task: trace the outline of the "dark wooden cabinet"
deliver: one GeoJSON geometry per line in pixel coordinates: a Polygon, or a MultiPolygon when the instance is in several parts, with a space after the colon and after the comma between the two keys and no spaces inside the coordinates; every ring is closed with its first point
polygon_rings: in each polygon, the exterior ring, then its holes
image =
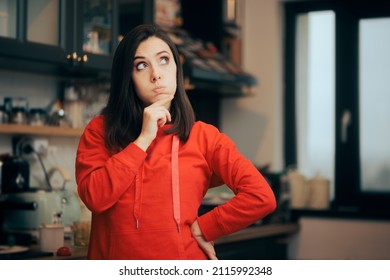
{"type": "Polygon", "coordinates": [[[73,17],[67,17],[72,8],[72,1],[46,1],[47,7],[35,7],[33,1],[29,0],[17,0],[3,12],[5,12],[8,28],[1,33],[0,40],[0,66],[7,69],[27,71],[55,73],[67,65],[67,54],[69,51],[71,30],[68,28],[72,26],[73,17]],[[40,14],[38,10],[45,11],[40,14]],[[46,16],[50,14],[50,17],[46,16]]]}
{"type": "Polygon", "coordinates": [[[206,41],[211,42],[221,51],[221,44],[224,36],[223,31],[224,14],[223,12],[225,8],[225,0],[216,0],[212,1],[204,0],[195,1],[189,0],[181,0],[182,11],[183,21],[183,28],[188,31],[194,36],[202,39],[206,41]]]}
{"type": "Polygon", "coordinates": [[[74,15],[69,15],[69,17],[74,17],[74,27],[71,50],[69,61],[78,70],[84,70],[88,72],[95,72],[100,73],[109,72],[111,68],[112,57],[118,42],[118,0],[110,0],[88,1],[76,0],[74,3],[74,15]]]}
{"type": "Polygon", "coordinates": [[[287,252],[288,248],[287,247],[288,244],[282,239],[278,236],[273,236],[271,237],[261,238],[230,243],[218,245],[215,246],[215,248],[217,255],[220,260],[284,260],[288,259],[287,252]]]}
{"type": "Polygon", "coordinates": [[[240,50],[235,48],[238,42],[239,44],[239,38],[240,28],[236,22],[237,5],[236,1],[222,0],[215,0],[211,1],[205,0],[199,0],[195,1],[189,0],[181,0],[182,6],[183,28],[189,31],[192,35],[215,45],[218,50],[225,56],[232,60],[235,63],[240,64],[239,54],[237,54],[240,50]],[[236,53],[232,53],[233,50],[236,53]]]}
{"type": "Polygon", "coordinates": [[[222,260],[279,260],[288,259],[288,248],[289,240],[291,237],[299,232],[299,225],[295,223],[277,223],[273,224],[268,224],[249,227],[233,234],[222,237],[219,239],[215,240],[215,248],[218,258],[222,260]]]}
{"type": "MultiPolygon", "coordinates": [[[[248,96],[252,94],[252,89],[257,83],[257,79],[253,76],[243,70],[240,64],[240,50],[232,48],[231,44],[236,44],[239,40],[239,26],[237,26],[235,17],[236,9],[236,1],[218,0],[211,1],[205,0],[194,1],[190,0],[181,0],[182,29],[188,33],[195,43],[179,45],[179,50],[184,54],[185,60],[184,65],[185,73],[189,79],[190,84],[194,85],[193,90],[188,91],[190,99],[194,107],[198,119],[208,122],[218,127],[220,122],[220,98],[234,98],[248,96]],[[193,45],[197,46],[202,45],[202,48],[194,48],[193,45]]],[[[188,42],[187,37],[182,40],[188,42]]]]}

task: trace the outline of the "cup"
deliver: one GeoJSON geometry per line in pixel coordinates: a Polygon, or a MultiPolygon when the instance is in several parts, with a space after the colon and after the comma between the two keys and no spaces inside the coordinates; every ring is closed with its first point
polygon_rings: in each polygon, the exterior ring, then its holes
{"type": "Polygon", "coordinates": [[[56,252],[58,248],[64,246],[64,228],[62,225],[52,224],[45,224],[47,225],[42,225],[39,229],[40,250],[46,252],[56,252]]]}
{"type": "Polygon", "coordinates": [[[91,222],[89,221],[76,221],[78,222],[73,222],[72,231],[73,229],[73,242],[75,247],[88,247],[89,243],[90,234],[91,226],[91,222]]]}

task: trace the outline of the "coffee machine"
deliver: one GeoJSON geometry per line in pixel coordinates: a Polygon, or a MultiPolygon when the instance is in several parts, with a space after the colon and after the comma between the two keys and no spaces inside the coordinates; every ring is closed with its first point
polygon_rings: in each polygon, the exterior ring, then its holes
{"type": "Polygon", "coordinates": [[[36,202],[32,201],[27,201],[9,200],[7,195],[14,193],[21,193],[26,192],[29,188],[30,175],[29,162],[20,157],[12,156],[8,154],[0,155],[0,243],[4,244],[7,235],[4,232],[3,224],[9,212],[7,211],[35,211],[38,206],[36,202]]]}
{"type": "Polygon", "coordinates": [[[1,212],[0,217],[0,230],[4,233],[22,233],[31,235],[33,241],[36,237],[39,229],[43,224],[63,224],[67,229],[74,221],[78,221],[80,217],[80,202],[75,192],[65,187],[66,182],[70,181],[70,177],[61,167],[53,167],[50,171],[45,174],[48,180],[48,185],[43,187],[31,187],[29,178],[30,174],[29,162],[22,157],[6,155],[0,156],[1,181],[0,194],[0,208],[1,212]],[[49,182],[51,177],[57,177],[57,181],[59,177],[64,179],[61,186],[51,187],[55,184],[49,182]]]}
{"type": "Polygon", "coordinates": [[[1,185],[0,194],[6,193],[10,193],[27,191],[30,185],[29,181],[30,175],[30,169],[28,161],[20,157],[16,156],[12,156],[8,154],[0,156],[1,176],[0,174],[1,180],[1,185]]]}

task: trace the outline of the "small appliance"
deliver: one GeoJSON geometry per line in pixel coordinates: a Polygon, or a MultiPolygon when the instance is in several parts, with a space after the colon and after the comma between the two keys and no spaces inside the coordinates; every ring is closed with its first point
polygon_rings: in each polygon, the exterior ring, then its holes
{"type": "Polygon", "coordinates": [[[23,192],[28,190],[30,186],[29,187],[30,170],[28,161],[22,158],[17,156],[13,156],[6,154],[1,156],[0,155],[1,177],[1,189],[0,193],[8,193],[23,192]]]}
{"type": "Polygon", "coordinates": [[[80,219],[80,202],[75,191],[69,190],[65,186],[70,176],[65,172],[63,168],[57,167],[53,167],[48,173],[49,180],[53,177],[57,176],[57,181],[59,177],[63,176],[62,186],[54,188],[43,188],[29,187],[20,192],[19,188],[6,186],[6,191],[2,196],[8,205],[26,205],[31,204],[36,206],[31,209],[11,207],[4,210],[3,230],[8,231],[37,231],[42,224],[61,224],[68,227],[80,219]]]}

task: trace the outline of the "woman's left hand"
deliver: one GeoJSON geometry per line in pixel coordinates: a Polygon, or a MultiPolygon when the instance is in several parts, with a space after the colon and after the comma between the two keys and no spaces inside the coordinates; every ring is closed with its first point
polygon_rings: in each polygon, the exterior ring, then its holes
{"type": "Polygon", "coordinates": [[[195,220],[195,221],[191,226],[191,231],[192,235],[196,241],[197,241],[199,246],[206,254],[210,260],[217,260],[216,253],[214,247],[214,245],[212,241],[207,241],[204,237],[202,233],[198,224],[197,220],[195,220]]]}

